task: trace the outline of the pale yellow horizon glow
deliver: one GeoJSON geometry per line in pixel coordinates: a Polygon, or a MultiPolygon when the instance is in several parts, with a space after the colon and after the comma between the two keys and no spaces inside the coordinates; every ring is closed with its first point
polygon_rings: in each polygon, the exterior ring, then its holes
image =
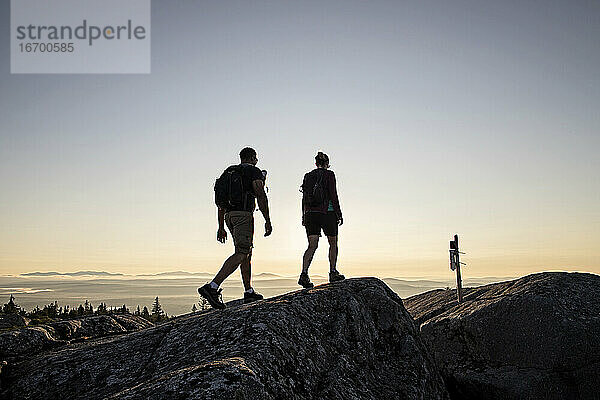
{"type": "MultiPolygon", "coordinates": [[[[139,218],[139,225],[106,220],[100,215],[65,219],[64,215],[28,223],[15,219],[10,234],[3,230],[1,238],[0,275],[31,272],[95,270],[132,275],[177,271],[216,273],[222,262],[233,250],[230,240],[224,246],[215,241],[216,223],[213,215],[203,215],[196,220],[198,209],[189,209],[189,217],[180,210],[176,214],[179,219],[157,218],[152,222],[139,218]]],[[[480,226],[472,221],[462,221],[461,247],[467,254],[462,259],[468,264],[464,271],[465,277],[514,277],[542,271],[555,270],[600,273],[598,262],[600,254],[595,242],[597,232],[577,226],[577,219],[571,222],[557,219],[543,225],[530,216],[530,226],[516,225],[517,220],[526,216],[516,216],[494,226],[494,230],[484,224],[485,219],[479,219],[480,226]]],[[[450,280],[453,276],[448,267],[447,243],[454,232],[450,230],[450,223],[436,224],[433,217],[420,223],[405,216],[398,210],[394,213],[375,213],[371,216],[347,210],[346,222],[340,229],[340,269],[350,276],[364,276],[420,278],[444,277],[450,280]]],[[[253,273],[269,272],[285,276],[299,273],[301,256],[305,246],[305,236],[292,202],[286,203],[271,193],[271,205],[275,231],[271,237],[263,238],[262,216],[257,211],[253,273]]],[[[326,242],[323,237],[310,272],[323,275],[327,272],[326,242]]],[[[369,208],[364,204],[342,197],[342,203],[346,210],[369,208]]],[[[205,205],[205,210],[212,210],[212,205],[205,205]]],[[[237,272],[229,279],[239,279],[237,272]]],[[[455,218],[457,227],[461,222],[455,218]]]]}

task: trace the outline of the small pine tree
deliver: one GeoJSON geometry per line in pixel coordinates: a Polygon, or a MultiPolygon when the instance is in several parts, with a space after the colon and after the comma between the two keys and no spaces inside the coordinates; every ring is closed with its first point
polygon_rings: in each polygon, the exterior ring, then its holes
{"type": "Polygon", "coordinates": [[[155,322],[159,322],[165,318],[164,313],[160,304],[158,296],[154,300],[151,313],[152,315],[152,321],[155,322]]]}
{"type": "Polygon", "coordinates": [[[4,304],[3,310],[2,311],[7,314],[19,313],[20,307],[14,302],[15,298],[11,293],[8,303],[4,304]]]}
{"type": "Polygon", "coordinates": [[[83,316],[85,312],[85,310],[83,306],[83,305],[80,304],[80,305],[77,310],[77,313],[79,316],[83,316]]]}
{"type": "Polygon", "coordinates": [[[159,301],[159,297],[157,296],[154,301],[153,303],[152,310],[152,314],[155,315],[162,315],[163,313],[163,311],[159,301]]]}
{"type": "Polygon", "coordinates": [[[137,306],[137,310],[136,308],[135,314],[136,316],[140,316],[141,314],[140,306],[138,304],[137,306]]]}
{"type": "Polygon", "coordinates": [[[196,306],[196,304],[193,304],[192,308],[191,309],[192,313],[196,313],[198,309],[196,306]]]}
{"type": "Polygon", "coordinates": [[[141,313],[141,315],[142,317],[148,320],[150,319],[150,314],[147,307],[145,305],[141,313]]]}
{"type": "Polygon", "coordinates": [[[48,305],[44,307],[43,312],[45,315],[51,318],[56,318],[58,314],[58,304],[56,300],[55,302],[48,305]]]}

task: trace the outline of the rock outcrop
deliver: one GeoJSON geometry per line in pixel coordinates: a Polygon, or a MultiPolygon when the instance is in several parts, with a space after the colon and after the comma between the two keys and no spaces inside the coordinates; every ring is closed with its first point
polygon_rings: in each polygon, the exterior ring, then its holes
{"type": "Polygon", "coordinates": [[[99,316],[91,316],[79,319],[60,321],[42,325],[25,327],[17,330],[13,330],[0,334],[0,360],[18,361],[20,357],[30,358],[39,352],[68,344],[73,341],[88,339],[136,331],[153,326],[150,322],[140,317],[132,315],[103,315],[99,316]]]}
{"type": "Polygon", "coordinates": [[[423,339],[441,370],[452,399],[598,399],[598,385],[600,378],[600,276],[580,273],[543,273],[526,276],[520,279],[465,290],[464,303],[456,304],[456,291],[436,290],[404,299],[404,304],[420,326],[423,339]]]}
{"type": "Polygon", "coordinates": [[[2,371],[0,397],[8,399],[105,399],[345,399],[448,399],[443,381],[421,341],[413,321],[396,294],[380,281],[371,277],[318,286],[310,290],[294,292],[246,305],[232,306],[222,311],[211,311],[181,317],[162,325],[128,334],[68,345],[5,367],[2,371]]]}
{"type": "Polygon", "coordinates": [[[15,313],[9,314],[0,314],[0,331],[5,330],[23,327],[28,325],[30,323],[30,319],[15,313]]]}

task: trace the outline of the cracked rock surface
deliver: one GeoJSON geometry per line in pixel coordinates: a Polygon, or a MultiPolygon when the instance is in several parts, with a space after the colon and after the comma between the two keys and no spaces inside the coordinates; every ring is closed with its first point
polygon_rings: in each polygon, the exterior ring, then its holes
{"type": "Polygon", "coordinates": [[[127,314],[123,315],[109,315],[91,316],[78,319],[59,321],[41,325],[25,327],[0,334],[0,360],[5,360],[9,363],[16,362],[23,358],[28,358],[42,351],[62,346],[74,341],[125,333],[135,331],[153,326],[152,323],[138,316],[127,314]]]}
{"type": "Polygon", "coordinates": [[[449,399],[442,379],[426,350],[411,317],[404,308],[399,297],[380,280],[372,278],[362,278],[318,286],[313,289],[294,292],[246,305],[235,305],[223,310],[183,316],[167,323],[132,333],[64,346],[8,367],[2,374],[1,398],[88,399],[386,399],[449,399]]]}
{"type": "Polygon", "coordinates": [[[441,371],[452,399],[599,399],[597,384],[600,380],[600,275],[580,273],[546,272],[526,276],[517,280],[466,289],[463,303],[457,304],[455,290],[435,290],[405,299],[404,304],[420,327],[422,337],[441,371]]]}

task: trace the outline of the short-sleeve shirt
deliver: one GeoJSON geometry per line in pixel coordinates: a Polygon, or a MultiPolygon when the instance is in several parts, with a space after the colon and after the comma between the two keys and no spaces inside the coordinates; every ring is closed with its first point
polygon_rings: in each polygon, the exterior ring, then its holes
{"type": "Polygon", "coordinates": [[[253,212],[256,207],[256,201],[255,203],[256,196],[253,189],[252,182],[256,180],[264,180],[264,178],[261,170],[255,166],[251,164],[241,164],[242,168],[242,182],[244,190],[247,195],[245,204],[243,208],[235,207],[227,211],[248,211],[253,212]]]}

